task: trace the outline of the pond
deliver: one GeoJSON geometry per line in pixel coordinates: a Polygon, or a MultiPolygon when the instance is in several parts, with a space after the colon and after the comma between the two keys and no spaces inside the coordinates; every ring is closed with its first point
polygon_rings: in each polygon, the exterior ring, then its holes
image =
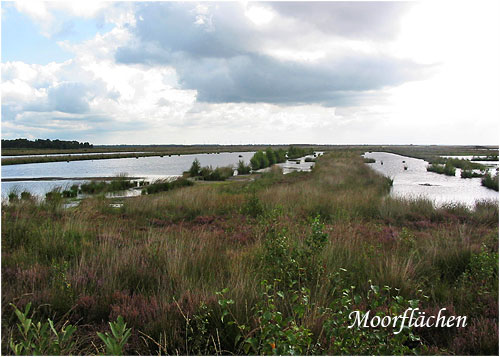
{"type": "MultiPolygon", "coordinates": [[[[393,186],[391,190],[391,196],[395,197],[414,198],[422,197],[432,200],[436,206],[452,203],[460,203],[471,207],[479,200],[493,200],[498,202],[498,192],[482,186],[480,178],[476,178],[464,179],[460,178],[460,171],[458,168],[455,177],[429,172],[426,170],[428,163],[427,161],[384,152],[373,152],[369,153],[365,153],[363,157],[375,159],[375,163],[367,164],[382,174],[393,179],[393,186]]],[[[489,165],[494,165],[489,170],[494,173],[498,167],[498,162],[488,162],[489,165]]]]}
{"type": "MultiPolygon", "coordinates": [[[[324,152],[316,152],[312,155],[308,155],[295,159],[286,160],[284,163],[279,163],[275,165],[280,166],[284,174],[288,174],[294,172],[301,171],[310,172],[315,163],[312,160],[324,154],[324,152]]],[[[269,166],[268,168],[258,170],[257,172],[265,172],[271,170],[269,166]]]]}
{"type": "Polygon", "coordinates": [[[19,192],[26,190],[38,196],[42,196],[47,192],[56,187],[65,188],[77,183],[82,183],[85,178],[112,177],[125,173],[131,177],[141,177],[149,180],[164,179],[182,175],[182,172],[188,170],[196,157],[202,166],[220,167],[225,166],[237,166],[239,160],[243,160],[247,165],[254,152],[226,152],[218,154],[199,154],[145,157],[133,158],[110,159],[60,162],[38,163],[2,166],[2,179],[10,179],[14,181],[2,182],[2,197],[6,197],[13,189],[19,192]],[[26,181],[34,178],[38,179],[35,181],[26,181]]]}

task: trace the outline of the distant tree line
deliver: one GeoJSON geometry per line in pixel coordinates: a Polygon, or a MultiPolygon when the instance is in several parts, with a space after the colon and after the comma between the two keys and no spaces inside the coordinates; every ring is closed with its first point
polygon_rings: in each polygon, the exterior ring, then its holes
{"type": "Polygon", "coordinates": [[[74,149],[89,148],[93,148],[93,144],[87,142],[83,143],[76,141],[67,141],[55,139],[56,140],[44,139],[37,139],[33,141],[26,139],[18,138],[20,139],[9,140],[1,139],[2,148],[11,148],[26,149],[30,148],[37,149],[74,149]]]}

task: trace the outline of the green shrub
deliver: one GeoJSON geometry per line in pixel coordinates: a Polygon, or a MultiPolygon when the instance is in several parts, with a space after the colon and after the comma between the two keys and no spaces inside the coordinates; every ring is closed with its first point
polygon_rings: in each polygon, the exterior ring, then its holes
{"type": "Polygon", "coordinates": [[[282,149],[277,149],[279,150],[275,151],[277,163],[282,163],[286,161],[286,151],[282,149]]]}
{"type": "Polygon", "coordinates": [[[205,180],[206,181],[223,181],[232,176],[233,176],[233,169],[230,167],[218,167],[215,169],[210,168],[212,167],[204,167],[201,171],[201,179],[205,180]]]}
{"type": "Polygon", "coordinates": [[[257,170],[271,166],[276,163],[281,163],[286,161],[286,153],[283,149],[273,150],[272,148],[268,147],[265,152],[263,151],[257,151],[250,160],[251,166],[253,170],[257,170]]]}
{"type": "Polygon", "coordinates": [[[194,185],[193,182],[185,178],[179,178],[173,181],[158,181],[142,189],[142,194],[152,194],[160,192],[169,191],[175,189],[194,185]]]}
{"type": "Polygon", "coordinates": [[[24,312],[20,311],[14,304],[9,304],[15,309],[15,313],[19,321],[17,325],[19,333],[19,338],[11,337],[9,343],[10,348],[15,355],[68,355],[74,353],[75,342],[73,336],[74,332],[78,329],[71,325],[66,325],[62,327],[57,331],[52,320],[48,318],[47,322],[39,322],[35,323],[28,315],[32,304],[28,303],[25,308],[24,312]]]}
{"type": "Polygon", "coordinates": [[[250,166],[245,164],[243,160],[239,160],[237,168],[238,172],[238,176],[239,175],[249,174],[251,170],[251,168],[250,166]]]}
{"type": "Polygon", "coordinates": [[[28,191],[23,191],[20,196],[21,200],[29,200],[33,199],[33,198],[32,194],[28,191]]]}
{"type": "Polygon", "coordinates": [[[47,192],[45,196],[46,200],[46,201],[54,203],[60,202],[62,198],[63,197],[61,192],[57,189],[52,191],[47,192]]]}
{"type": "MultiPolygon", "coordinates": [[[[132,181],[121,178],[117,178],[112,180],[108,182],[104,181],[93,181],[85,183],[80,186],[80,192],[90,194],[96,194],[101,193],[121,191],[129,189],[137,185],[132,181]]],[[[74,189],[73,185],[69,194],[76,196],[77,191],[74,189]]],[[[70,197],[75,197],[73,196],[67,196],[70,197]]]]}
{"type": "Polygon", "coordinates": [[[478,173],[471,170],[463,169],[461,172],[461,178],[472,178],[483,177],[484,175],[484,173],[478,173]]]}
{"type": "Polygon", "coordinates": [[[444,166],[440,164],[434,163],[430,165],[427,167],[427,171],[433,172],[450,176],[455,176],[456,169],[455,165],[454,167],[450,162],[447,162],[444,166]]]}
{"type": "Polygon", "coordinates": [[[493,176],[489,173],[485,175],[481,181],[481,184],[486,187],[492,189],[496,191],[499,191],[499,177],[498,173],[494,176],[493,176]]]}
{"type": "Polygon", "coordinates": [[[17,202],[19,199],[19,197],[17,193],[15,192],[10,192],[8,196],[9,202],[14,203],[12,202],[17,202]]]}
{"type": "Polygon", "coordinates": [[[476,169],[483,170],[486,168],[484,165],[478,163],[472,162],[470,160],[454,158],[434,158],[436,159],[432,159],[432,163],[437,164],[449,165],[454,167],[463,169],[470,170],[476,169]]]}
{"type": "Polygon", "coordinates": [[[302,274],[301,278],[304,282],[319,281],[319,277],[324,273],[324,267],[323,262],[320,256],[328,241],[328,234],[324,231],[325,229],[324,224],[320,222],[320,216],[318,215],[313,220],[311,226],[311,234],[308,235],[304,241],[304,245],[301,251],[299,251],[300,265],[302,274]]]}
{"type": "Polygon", "coordinates": [[[399,355],[420,354],[426,351],[418,336],[414,335],[410,327],[404,326],[398,334],[393,333],[400,330],[402,321],[398,321],[394,330],[381,327],[359,328],[353,327],[352,313],[356,311],[363,316],[366,312],[381,317],[402,315],[407,308],[418,308],[419,300],[407,300],[398,295],[393,295],[393,289],[386,285],[382,289],[378,286],[370,284],[367,295],[363,297],[355,293],[355,287],[346,282],[340,272],[333,275],[333,286],[337,286],[335,295],[328,308],[321,310],[325,317],[323,327],[329,343],[325,348],[329,355],[399,355]],[[361,303],[364,307],[362,311],[358,308],[361,303]]]}
{"type": "Polygon", "coordinates": [[[268,167],[270,164],[269,160],[265,152],[258,150],[253,156],[250,160],[251,166],[253,170],[256,170],[268,167]]]}
{"type": "Polygon", "coordinates": [[[232,176],[234,171],[232,167],[218,167],[214,169],[210,166],[208,166],[201,168],[197,159],[196,158],[187,174],[191,177],[197,177],[203,180],[208,181],[223,181],[232,176]]]}
{"type": "Polygon", "coordinates": [[[265,154],[268,160],[270,166],[276,163],[277,161],[276,153],[275,152],[272,148],[268,147],[265,152],[265,154]]]}
{"type": "Polygon", "coordinates": [[[258,216],[263,214],[264,210],[263,206],[255,192],[254,190],[252,193],[247,199],[244,205],[242,206],[241,213],[250,215],[251,216],[255,218],[258,216]]]}
{"type": "Polygon", "coordinates": [[[287,153],[288,159],[294,159],[308,155],[310,155],[314,153],[314,150],[311,148],[307,148],[307,149],[294,146],[290,146],[287,153]]]}
{"type": "Polygon", "coordinates": [[[192,164],[190,169],[189,170],[189,174],[191,177],[195,177],[199,175],[200,174],[201,166],[199,161],[196,157],[192,164]]]}
{"type": "Polygon", "coordinates": [[[475,297],[492,293],[496,293],[498,296],[498,264],[499,256],[498,252],[492,252],[483,246],[480,252],[472,255],[468,267],[461,277],[462,283],[467,284],[478,285],[473,289],[475,297]]]}
{"type": "Polygon", "coordinates": [[[105,344],[107,354],[113,356],[119,355],[123,355],[125,345],[127,341],[131,335],[131,329],[127,327],[124,321],[122,316],[118,316],[116,322],[109,322],[109,324],[112,334],[109,334],[107,331],[105,334],[98,332],[97,334],[105,344]]]}
{"type": "Polygon", "coordinates": [[[239,329],[239,333],[236,337],[235,342],[238,350],[243,350],[244,354],[259,355],[306,355],[312,353],[312,332],[303,323],[303,317],[309,306],[309,291],[305,288],[293,293],[290,298],[282,291],[276,289],[276,281],[273,286],[265,280],[260,283],[263,288],[262,299],[253,307],[254,313],[253,320],[258,322],[258,326],[254,328],[237,322],[231,310],[234,301],[225,297],[228,292],[227,288],[215,294],[220,295],[219,303],[222,309],[222,321],[230,326],[235,325],[239,329]],[[287,317],[278,306],[286,303],[290,306],[292,312],[287,317]]]}

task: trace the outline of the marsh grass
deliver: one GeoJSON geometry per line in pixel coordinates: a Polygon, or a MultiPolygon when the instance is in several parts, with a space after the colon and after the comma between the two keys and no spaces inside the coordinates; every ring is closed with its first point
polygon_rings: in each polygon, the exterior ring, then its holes
{"type": "Polygon", "coordinates": [[[474,178],[483,177],[485,174],[482,172],[475,172],[471,170],[468,170],[465,169],[461,170],[461,178],[474,178]]]}
{"type": "Polygon", "coordinates": [[[433,163],[427,167],[427,171],[434,172],[439,174],[443,174],[449,176],[455,176],[456,171],[456,167],[451,163],[447,162],[447,163],[443,165],[438,163],[433,163]]]}
{"type": "MultiPolygon", "coordinates": [[[[78,191],[82,193],[93,194],[111,192],[121,191],[129,189],[136,186],[136,183],[132,181],[124,179],[115,179],[108,182],[106,181],[93,181],[86,183],[81,184],[78,191]]],[[[73,189],[69,192],[74,191],[73,189]]]]}
{"type": "Polygon", "coordinates": [[[142,189],[142,194],[151,194],[160,192],[169,191],[174,189],[189,186],[191,186],[195,183],[185,178],[179,178],[173,181],[169,180],[158,180],[148,185],[142,189]]]}
{"type": "MultiPolygon", "coordinates": [[[[301,327],[311,331],[313,341],[325,343],[320,308],[333,303],[333,297],[343,288],[333,276],[341,269],[345,269],[348,285],[355,286],[356,293],[365,296],[370,288],[369,283],[401,289],[398,293],[410,299],[426,294],[420,306],[428,311],[447,306],[455,312],[475,319],[475,326],[497,326],[498,292],[498,262],[493,262],[498,250],[498,203],[478,202],[474,209],[459,205],[435,208],[431,202],[423,199],[407,200],[388,197],[392,182],[369,168],[356,153],[340,152],[319,157],[312,172],[284,175],[278,167],[252,181],[193,184],[151,195],[127,198],[122,208],[112,209],[104,196],[85,198],[78,208],[62,209],[60,201],[19,200],[2,206],[2,353],[9,353],[5,337],[16,333],[12,310],[8,304],[13,302],[21,309],[31,302],[37,310],[36,318],[70,322],[80,326],[75,334],[90,347],[93,342],[102,352],[104,347],[95,334],[120,315],[133,330],[125,352],[133,354],[207,354],[242,353],[234,344],[239,330],[221,322],[222,310],[215,292],[230,287],[227,298],[232,300],[231,311],[240,323],[257,328],[254,309],[261,301],[262,292],[259,284],[273,266],[265,257],[277,241],[269,241],[270,231],[285,232],[286,244],[281,252],[297,258],[301,265],[322,262],[317,273],[300,282],[310,293],[310,305],[299,322],[301,327]],[[304,254],[315,217],[325,235],[325,244],[314,252],[314,259],[307,259],[312,253],[304,254]],[[475,292],[487,281],[487,288],[478,300],[475,292]]],[[[497,332],[477,328],[469,330],[453,330],[445,334],[418,332],[433,352],[444,348],[448,353],[496,353],[498,337],[497,332]],[[467,342],[482,339],[481,347],[467,342]]],[[[286,317],[294,316],[285,298],[277,307],[286,317]]],[[[325,348],[313,351],[319,354],[329,351],[325,348]]]]}
{"type": "Polygon", "coordinates": [[[489,173],[482,178],[481,183],[484,186],[488,188],[492,189],[496,191],[499,191],[499,175],[498,173],[495,175],[494,176],[489,173]]]}

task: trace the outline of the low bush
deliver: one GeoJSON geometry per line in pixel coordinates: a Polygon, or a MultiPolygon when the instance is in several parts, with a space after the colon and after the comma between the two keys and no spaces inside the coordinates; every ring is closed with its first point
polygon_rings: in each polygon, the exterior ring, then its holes
{"type": "Polygon", "coordinates": [[[28,318],[31,307],[31,302],[25,306],[24,312],[19,310],[15,305],[11,304],[19,321],[17,324],[18,330],[17,336],[10,336],[9,347],[15,355],[68,355],[76,352],[75,347],[76,343],[73,336],[77,328],[71,325],[64,325],[58,330],[55,328],[54,323],[51,319],[47,319],[47,322],[41,322],[35,323],[32,318],[28,318]]]}
{"type": "Polygon", "coordinates": [[[496,191],[499,191],[499,176],[498,172],[495,176],[493,176],[489,173],[482,178],[481,183],[484,186],[488,188],[492,189],[496,191]]]}
{"type": "Polygon", "coordinates": [[[427,171],[433,172],[450,176],[455,176],[456,168],[456,167],[449,163],[447,163],[444,165],[433,163],[427,167],[427,171]]]}
{"type": "Polygon", "coordinates": [[[475,172],[471,170],[470,170],[465,169],[461,170],[461,178],[472,178],[483,177],[484,175],[484,173],[479,172],[475,172]]]}
{"type": "Polygon", "coordinates": [[[185,178],[180,178],[173,181],[157,181],[142,189],[142,194],[152,194],[160,192],[169,191],[178,188],[191,186],[195,183],[185,178]]]}
{"type": "Polygon", "coordinates": [[[214,169],[210,166],[201,167],[198,160],[196,158],[192,164],[191,168],[186,172],[183,173],[189,177],[197,178],[201,180],[208,181],[223,181],[230,177],[234,175],[234,169],[231,167],[218,167],[214,169]]]}
{"type": "Polygon", "coordinates": [[[295,146],[291,146],[288,148],[287,155],[288,159],[294,159],[308,155],[310,155],[314,154],[314,150],[311,148],[302,148],[295,146]]]}
{"type": "Polygon", "coordinates": [[[238,174],[239,175],[249,174],[251,170],[251,166],[250,165],[246,165],[243,160],[239,160],[237,168],[238,174]]]}
{"type": "Polygon", "coordinates": [[[106,181],[92,181],[88,183],[85,183],[80,186],[80,192],[90,194],[91,194],[120,191],[126,190],[136,186],[133,181],[122,179],[115,179],[108,182],[106,181]]]}

